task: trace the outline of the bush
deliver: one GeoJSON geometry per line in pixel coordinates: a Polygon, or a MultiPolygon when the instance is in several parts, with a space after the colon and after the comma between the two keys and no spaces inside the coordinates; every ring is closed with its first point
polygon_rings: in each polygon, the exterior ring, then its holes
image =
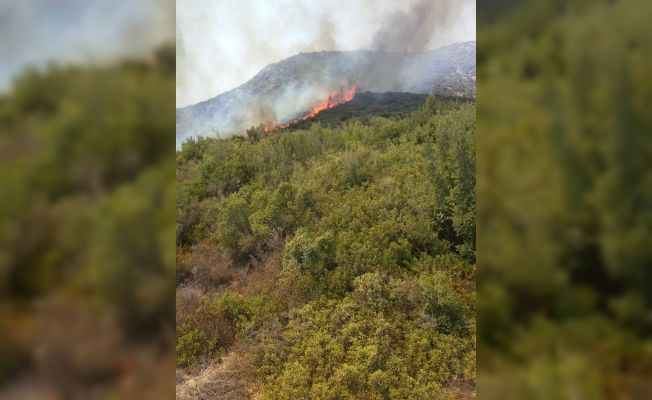
{"type": "Polygon", "coordinates": [[[188,366],[199,360],[218,357],[224,354],[231,346],[239,333],[243,331],[259,312],[262,304],[258,297],[246,298],[234,292],[227,290],[213,300],[206,299],[201,305],[191,312],[181,316],[177,321],[177,361],[180,366],[188,366]]]}
{"type": "Polygon", "coordinates": [[[454,397],[460,392],[473,390],[475,369],[474,314],[475,205],[474,104],[430,99],[425,106],[409,115],[339,122],[333,130],[314,123],[309,129],[275,131],[261,138],[255,128],[249,132],[249,140],[212,138],[191,143],[177,155],[179,224],[177,229],[181,264],[188,276],[183,285],[205,280],[204,291],[211,293],[220,282],[229,288],[223,293],[179,314],[179,364],[185,367],[233,349],[246,354],[257,372],[256,381],[249,384],[261,399],[333,398],[368,399],[454,397]],[[201,254],[225,256],[232,262],[217,275],[234,277],[230,282],[213,280],[211,269],[198,267],[217,264],[201,254]]]}

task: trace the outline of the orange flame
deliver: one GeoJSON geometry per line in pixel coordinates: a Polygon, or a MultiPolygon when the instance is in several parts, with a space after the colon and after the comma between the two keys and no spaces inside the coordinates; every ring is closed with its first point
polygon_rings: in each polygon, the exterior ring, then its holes
{"type": "Polygon", "coordinates": [[[266,134],[273,130],[286,128],[296,123],[306,120],[315,116],[322,111],[350,101],[354,98],[357,89],[357,85],[354,85],[349,88],[342,90],[335,90],[331,91],[326,99],[321,101],[310,109],[307,113],[288,122],[281,124],[263,124],[263,129],[266,134]]]}

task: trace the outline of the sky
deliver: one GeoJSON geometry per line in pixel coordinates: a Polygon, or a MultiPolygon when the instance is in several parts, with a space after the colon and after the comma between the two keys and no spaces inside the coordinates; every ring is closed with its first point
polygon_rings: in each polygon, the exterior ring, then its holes
{"type": "Polygon", "coordinates": [[[0,0],[0,47],[2,54],[0,65],[0,93],[9,90],[13,79],[27,67],[41,67],[51,62],[63,64],[74,63],[96,64],[109,62],[126,57],[141,57],[164,43],[174,43],[175,27],[175,0],[0,0]]]}
{"type": "Polygon", "coordinates": [[[414,51],[432,49],[456,42],[475,40],[475,0],[334,0],[326,1],[304,0],[177,0],[176,27],[177,53],[177,82],[176,105],[181,107],[205,100],[241,85],[267,65],[301,52],[329,50],[356,50],[363,49],[401,51],[414,51]]]}

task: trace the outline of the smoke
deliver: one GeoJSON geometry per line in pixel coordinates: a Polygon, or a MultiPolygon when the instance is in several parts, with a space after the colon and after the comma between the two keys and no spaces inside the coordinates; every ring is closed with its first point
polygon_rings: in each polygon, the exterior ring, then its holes
{"type": "MultiPolygon", "coordinates": [[[[320,2],[306,0],[228,1],[182,0],[177,3],[177,133],[177,148],[190,136],[204,135],[226,136],[243,133],[247,128],[261,124],[279,124],[289,121],[327,97],[330,91],[358,85],[361,91],[406,91],[429,94],[434,84],[427,79],[438,74],[455,74],[458,69],[447,67],[448,63],[440,61],[457,57],[458,53],[417,53],[422,50],[434,49],[456,42],[474,41],[475,37],[475,0],[408,0],[402,3],[391,0],[359,0],[320,2]],[[293,57],[302,52],[311,53],[293,57]]],[[[469,49],[470,56],[461,61],[464,73],[475,74],[475,48],[473,44],[469,49]]]]}
{"type": "Polygon", "coordinates": [[[385,51],[412,52],[425,50],[431,42],[434,34],[451,29],[462,9],[464,2],[453,0],[420,0],[412,4],[409,10],[389,15],[373,37],[371,45],[371,49],[385,51]]]}
{"type": "Polygon", "coordinates": [[[242,133],[252,126],[284,123],[304,113],[326,98],[330,92],[349,88],[355,84],[360,91],[386,92],[395,91],[418,93],[429,93],[437,88],[445,90],[438,94],[474,97],[475,80],[475,42],[468,42],[440,48],[434,51],[410,53],[372,51],[318,52],[297,55],[265,68],[251,80],[237,88],[198,104],[177,109],[177,148],[188,136],[207,135],[229,136],[242,133]]]}
{"type": "Polygon", "coordinates": [[[319,30],[316,36],[320,39],[315,44],[313,51],[330,50],[337,48],[337,44],[336,40],[334,36],[334,31],[335,27],[330,17],[326,16],[319,23],[319,30]],[[315,48],[318,46],[320,48],[315,48]]]}
{"type": "Polygon", "coordinates": [[[266,66],[301,52],[340,50],[380,49],[398,51],[409,51],[441,47],[447,44],[475,40],[475,0],[408,0],[404,1],[386,0],[345,0],[329,1],[299,0],[239,0],[178,0],[177,5],[177,106],[182,107],[200,102],[239,86],[255,75],[266,66]]]}
{"type": "Polygon", "coordinates": [[[211,102],[204,102],[188,108],[177,109],[177,136],[176,141],[177,149],[189,137],[199,135],[211,135],[224,137],[243,133],[246,129],[263,123],[270,124],[279,124],[287,122],[315,105],[316,99],[325,99],[334,87],[350,87],[352,83],[347,80],[335,81],[313,80],[304,82],[284,85],[272,88],[255,96],[250,96],[246,91],[238,90],[227,93],[221,97],[229,97],[225,102],[220,102],[218,106],[211,102]]]}

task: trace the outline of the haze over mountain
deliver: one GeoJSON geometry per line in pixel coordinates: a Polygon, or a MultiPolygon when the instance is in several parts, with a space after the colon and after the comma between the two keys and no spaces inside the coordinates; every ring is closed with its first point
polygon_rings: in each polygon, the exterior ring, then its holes
{"type": "Polygon", "coordinates": [[[225,136],[239,133],[250,127],[264,123],[284,122],[311,108],[318,101],[327,97],[331,91],[357,86],[358,91],[387,92],[387,91],[432,94],[449,97],[475,98],[475,67],[476,42],[470,41],[450,45],[433,50],[409,53],[378,51],[330,51],[301,53],[267,66],[251,79],[239,87],[197,104],[176,109],[177,147],[188,137],[215,134],[225,136]]]}

